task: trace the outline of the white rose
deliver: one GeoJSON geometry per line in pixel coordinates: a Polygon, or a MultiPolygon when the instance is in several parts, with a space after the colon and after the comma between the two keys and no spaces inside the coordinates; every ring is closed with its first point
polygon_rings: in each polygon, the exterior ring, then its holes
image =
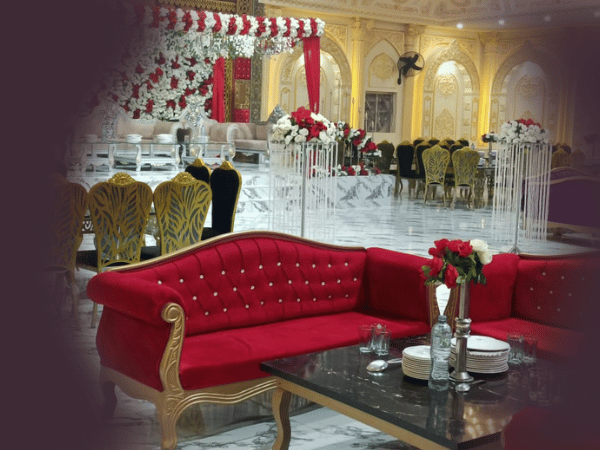
{"type": "Polygon", "coordinates": [[[485,251],[489,248],[486,242],[482,240],[478,239],[471,239],[470,243],[472,247],[475,252],[480,252],[485,251]]]}
{"type": "Polygon", "coordinates": [[[480,260],[483,265],[489,264],[492,260],[492,253],[488,250],[484,250],[486,251],[477,252],[478,255],[480,260]]]}

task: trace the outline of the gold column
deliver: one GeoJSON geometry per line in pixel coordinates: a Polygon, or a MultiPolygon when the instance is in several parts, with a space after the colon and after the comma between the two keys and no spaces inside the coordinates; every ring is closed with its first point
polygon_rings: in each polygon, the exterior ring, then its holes
{"type": "MultiPolygon", "coordinates": [[[[422,105],[423,101],[422,92],[416,92],[416,88],[415,77],[409,77],[402,80],[404,86],[402,112],[402,127],[400,135],[402,140],[412,140],[420,135],[422,118],[422,105]]],[[[425,31],[425,26],[412,25],[408,25],[406,30],[405,45],[405,51],[410,51],[419,52],[420,48],[420,35],[425,31]]]]}
{"type": "Polygon", "coordinates": [[[494,32],[488,33],[480,33],[479,39],[483,47],[483,58],[481,70],[479,107],[477,128],[478,132],[478,144],[483,145],[480,141],[481,136],[489,131],[499,132],[499,130],[490,130],[491,96],[494,77],[497,70],[496,57],[498,50],[498,45],[500,33],[494,32]]]}
{"type": "Polygon", "coordinates": [[[365,59],[364,50],[364,31],[360,19],[356,18],[351,28],[352,44],[352,59],[351,63],[352,83],[352,98],[351,103],[350,126],[356,128],[361,128],[361,118],[363,98],[364,59],[365,59]]]}

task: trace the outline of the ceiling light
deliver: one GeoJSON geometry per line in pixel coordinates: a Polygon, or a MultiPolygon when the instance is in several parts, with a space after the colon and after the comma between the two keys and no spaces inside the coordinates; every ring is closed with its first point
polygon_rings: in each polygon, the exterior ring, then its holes
{"type": "Polygon", "coordinates": [[[463,23],[460,22],[456,24],[456,27],[459,29],[463,29],[464,26],[463,23]]]}
{"type": "Polygon", "coordinates": [[[504,26],[505,25],[505,21],[504,19],[500,19],[499,18],[498,23],[500,26],[504,26]]]}
{"type": "Polygon", "coordinates": [[[544,16],[544,21],[546,22],[550,22],[552,19],[551,15],[549,14],[548,14],[544,16]]]}

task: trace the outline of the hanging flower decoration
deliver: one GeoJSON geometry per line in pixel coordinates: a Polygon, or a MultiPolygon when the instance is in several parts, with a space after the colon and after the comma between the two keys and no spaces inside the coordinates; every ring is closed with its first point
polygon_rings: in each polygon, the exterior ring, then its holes
{"type": "Polygon", "coordinates": [[[495,142],[497,142],[498,138],[498,136],[492,131],[489,132],[484,134],[483,134],[481,138],[484,143],[495,142]]]}
{"type": "Polygon", "coordinates": [[[497,141],[504,141],[509,144],[518,143],[550,143],[546,132],[539,123],[534,122],[532,119],[519,119],[509,121],[502,124],[500,132],[497,136],[497,141]]]}
{"type": "Polygon", "coordinates": [[[468,241],[442,239],[434,242],[435,246],[429,249],[429,254],[434,258],[427,264],[422,266],[422,270],[426,278],[425,284],[430,284],[443,283],[449,288],[455,287],[459,283],[468,283],[472,282],[485,284],[487,280],[482,272],[483,266],[491,262],[492,255],[488,248],[487,243],[479,239],[475,239],[468,241]]]}
{"type": "Polygon", "coordinates": [[[165,7],[124,4],[115,13],[128,17],[135,26],[130,26],[130,45],[123,49],[119,64],[107,74],[101,86],[84,101],[84,108],[91,109],[108,99],[118,104],[133,118],[178,119],[189,102],[190,96],[194,96],[210,116],[212,104],[213,66],[219,57],[248,57],[252,55],[251,46],[269,54],[289,50],[295,43],[304,38],[323,35],[325,23],[320,19],[272,18],[239,15],[165,7]],[[270,41],[277,42],[273,46],[270,41]]]}

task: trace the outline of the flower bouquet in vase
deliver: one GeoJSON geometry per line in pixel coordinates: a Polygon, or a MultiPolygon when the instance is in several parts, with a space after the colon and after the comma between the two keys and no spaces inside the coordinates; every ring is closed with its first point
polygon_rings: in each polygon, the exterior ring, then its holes
{"type": "MultiPolygon", "coordinates": [[[[451,290],[451,305],[455,305],[452,299],[458,297],[459,308],[458,315],[455,320],[457,360],[455,370],[450,374],[450,379],[458,383],[457,390],[468,390],[468,384],[474,380],[466,371],[467,345],[467,340],[470,334],[470,326],[471,320],[468,316],[471,283],[486,283],[486,279],[483,273],[483,266],[491,262],[492,255],[484,241],[477,239],[467,241],[442,239],[434,242],[435,246],[429,249],[429,253],[432,257],[428,264],[422,266],[422,270],[426,278],[425,285],[445,284],[451,290]]],[[[454,319],[454,313],[448,322],[451,323],[454,319]]]]}

